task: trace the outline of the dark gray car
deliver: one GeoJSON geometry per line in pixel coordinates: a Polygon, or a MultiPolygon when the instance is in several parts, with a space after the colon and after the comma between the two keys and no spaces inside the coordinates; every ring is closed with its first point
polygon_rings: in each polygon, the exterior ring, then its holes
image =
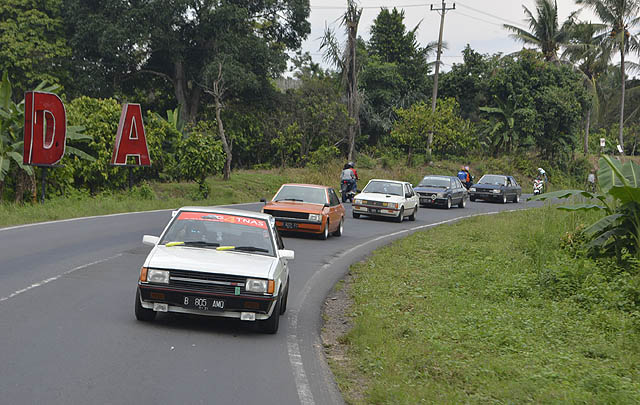
{"type": "Polygon", "coordinates": [[[461,208],[464,208],[469,197],[468,193],[466,189],[457,177],[452,176],[432,175],[424,177],[414,189],[418,194],[420,198],[420,205],[441,206],[448,209],[453,205],[457,205],[461,208]]]}
{"type": "Polygon", "coordinates": [[[522,191],[521,187],[517,182],[513,176],[504,175],[486,174],[475,184],[469,189],[470,199],[472,201],[479,199],[489,201],[495,201],[503,203],[510,201],[517,203],[519,202],[522,191]]]}

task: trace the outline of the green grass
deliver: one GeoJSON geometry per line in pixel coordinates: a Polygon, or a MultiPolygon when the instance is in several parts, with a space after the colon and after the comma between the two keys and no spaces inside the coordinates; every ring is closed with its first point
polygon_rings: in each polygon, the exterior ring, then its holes
{"type": "Polygon", "coordinates": [[[640,279],[637,264],[630,275],[611,263],[591,261],[562,248],[577,225],[592,219],[545,208],[522,212],[480,217],[418,233],[378,251],[367,261],[352,266],[354,328],[342,339],[348,346],[348,361],[330,363],[348,403],[400,404],[438,403],[640,403],[640,279]]]}

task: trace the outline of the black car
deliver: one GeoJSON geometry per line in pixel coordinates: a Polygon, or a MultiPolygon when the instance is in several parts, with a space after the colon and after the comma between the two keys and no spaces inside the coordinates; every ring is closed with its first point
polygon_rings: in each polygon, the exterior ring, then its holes
{"type": "Polygon", "coordinates": [[[479,199],[489,201],[496,201],[504,203],[511,201],[515,203],[519,202],[522,191],[521,187],[517,182],[513,176],[504,175],[486,174],[475,184],[469,189],[470,199],[472,201],[479,199]]]}
{"type": "Polygon", "coordinates": [[[464,208],[469,197],[468,193],[466,189],[457,177],[452,176],[432,175],[424,177],[414,189],[418,193],[420,205],[428,205],[433,206],[437,205],[445,207],[448,209],[453,205],[457,205],[461,208],[464,208]]]}

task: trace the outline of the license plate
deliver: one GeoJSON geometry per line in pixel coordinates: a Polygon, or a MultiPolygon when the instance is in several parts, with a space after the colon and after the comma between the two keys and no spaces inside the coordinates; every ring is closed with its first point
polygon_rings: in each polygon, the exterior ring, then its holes
{"type": "Polygon", "coordinates": [[[204,297],[187,296],[183,296],[183,306],[189,308],[201,310],[223,311],[225,307],[225,300],[221,299],[208,298],[204,297]]]}
{"type": "Polygon", "coordinates": [[[380,209],[374,208],[369,208],[369,212],[376,213],[380,213],[380,209]]]}
{"type": "Polygon", "coordinates": [[[287,222],[283,222],[283,227],[286,229],[296,229],[298,228],[298,224],[297,223],[287,222]]]}
{"type": "Polygon", "coordinates": [[[431,202],[431,199],[429,198],[420,198],[420,202],[422,203],[426,203],[431,202]]]}

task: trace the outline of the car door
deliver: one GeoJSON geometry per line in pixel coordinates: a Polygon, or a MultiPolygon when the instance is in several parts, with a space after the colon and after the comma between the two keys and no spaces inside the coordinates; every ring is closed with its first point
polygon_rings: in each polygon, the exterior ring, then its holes
{"type": "Polygon", "coordinates": [[[407,201],[405,205],[405,206],[409,208],[414,212],[417,207],[419,202],[419,198],[409,182],[404,184],[405,192],[405,197],[407,201]]]}
{"type": "Polygon", "coordinates": [[[456,178],[452,178],[451,180],[452,184],[453,199],[453,204],[458,204],[462,201],[463,197],[462,182],[461,184],[460,179],[456,178]]]}
{"type": "Polygon", "coordinates": [[[343,214],[343,208],[338,197],[333,188],[328,188],[329,206],[329,217],[330,225],[332,229],[337,229],[342,218],[343,214]]]}
{"type": "Polygon", "coordinates": [[[508,200],[510,200],[514,197],[515,189],[512,179],[509,175],[508,177],[507,177],[505,194],[506,194],[508,200]]]}
{"type": "Polygon", "coordinates": [[[514,177],[511,177],[512,184],[514,189],[514,196],[517,195],[521,195],[521,186],[519,185],[514,177]]]}

